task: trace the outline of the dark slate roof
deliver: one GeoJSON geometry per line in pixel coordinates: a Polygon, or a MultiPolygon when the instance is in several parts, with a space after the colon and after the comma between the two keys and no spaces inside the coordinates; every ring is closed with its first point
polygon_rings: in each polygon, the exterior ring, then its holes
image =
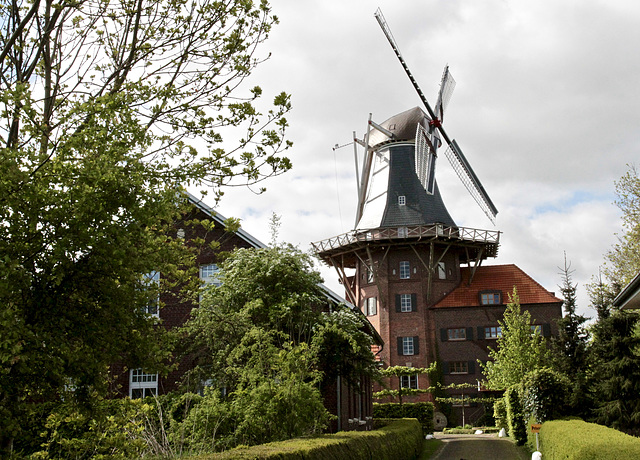
{"type": "Polygon", "coordinates": [[[415,171],[415,145],[405,143],[396,145],[390,144],[389,182],[388,187],[387,202],[384,214],[382,218],[381,227],[394,227],[426,225],[440,223],[450,226],[456,225],[445,207],[436,182],[434,193],[430,196],[422,186],[415,171]],[[406,196],[406,205],[398,205],[398,196],[406,196]]]}
{"type": "Polygon", "coordinates": [[[480,307],[479,293],[488,290],[501,292],[503,304],[508,304],[509,296],[513,291],[513,287],[516,286],[521,305],[536,304],[562,303],[562,300],[556,297],[518,267],[512,264],[506,265],[494,265],[478,267],[471,285],[468,284],[470,269],[466,267],[461,267],[461,284],[435,305],[434,308],[460,307],[480,307]]]}

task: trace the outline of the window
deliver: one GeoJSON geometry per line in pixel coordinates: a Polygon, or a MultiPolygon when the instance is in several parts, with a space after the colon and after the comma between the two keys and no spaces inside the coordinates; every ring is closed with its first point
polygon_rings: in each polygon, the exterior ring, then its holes
{"type": "Polygon", "coordinates": [[[467,374],[469,373],[468,364],[466,361],[461,361],[459,362],[453,362],[449,363],[449,368],[450,374],[467,374]]]}
{"type": "Polygon", "coordinates": [[[530,326],[532,334],[537,334],[542,335],[542,326],[540,325],[532,325],[530,326]]]}
{"type": "Polygon", "coordinates": [[[460,340],[466,340],[466,328],[449,328],[451,329],[447,329],[447,339],[451,341],[460,340]]]}
{"type": "Polygon", "coordinates": [[[377,298],[375,297],[372,297],[365,299],[365,315],[368,316],[372,316],[377,314],[377,298]]]}
{"type": "Polygon", "coordinates": [[[418,376],[416,373],[415,375],[403,376],[401,376],[400,384],[401,388],[412,389],[418,389],[418,376]]]}
{"type": "Polygon", "coordinates": [[[501,304],[501,295],[500,291],[489,291],[485,292],[480,292],[480,305],[496,305],[501,304]]]}
{"type": "Polygon", "coordinates": [[[204,283],[206,285],[212,284],[216,286],[222,285],[219,279],[219,275],[220,269],[216,264],[208,264],[200,266],[200,278],[204,283]]]}
{"type": "Polygon", "coordinates": [[[401,305],[401,312],[408,312],[412,311],[412,307],[411,296],[410,294],[402,294],[400,295],[401,299],[400,301],[401,305]]]}
{"type": "Polygon", "coordinates": [[[369,283],[373,283],[374,281],[374,274],[373,270],[367,267],[366,270],[367,282],[369,283]]]}
{"type": "Polygon", "coordinates": [[[413,337],[404,337],[403,340],[403,355],[414,355],[414,346],[413,337]]]}
{"type": "Polygon", "coordinates": [[[401,261],[399,265],[399,271],[400,279],[409,279],[410,277],[410,263],[407,261],[401,261]]]}
{"type": "Polygon", "coordinates": [[[438,262],[437,269],[437,275],[438,279],[446,279],[446,272],[445,263],[443,262],[438,262]]]}
{"type": "Polygon", "coordinates": [[[398,196],[398,205],[402,206],[406,205],[406,196],[402,195],[400,196],[398,196]]]}
{"type": "Polygon", "coordinates": [[[490,327],[485,327],[484,330],[484,338],[487,339],[495,339],[499,337],[502,337],[502,334],[501,327],[497,326],[492,326],[490,327]]]}
{"type": "Polygon", "coordinates": [[[145,275],[145,282],[150,290],[154,290],[156,292],[152,296],[148,304],[146,305],[145,310],[146,313],[152,316],[159,317],[159,294],[157,291],[160,279],[160,271],[153,271],[145,275]]]}
{"type": "Polygon", "coordinates": [[[408,236],[408,228],[406,227],[399,227],[397,230],[397,234],[399,238],[407,238],[408,236]]]}
{"type": "Polygon", "coordinates": [[[395,294],[396,311],[397,313],[406,312],[410,312],[417,311],[417,294],[413,293],[413,294],[395,294]]]}
{"type": "Polygon", "coordinates": [[[129,395],[132,399],[141,398],[149,396],[153,396],[157,394],[157,388],[158,384],[157,380],[158,374],[150,374],[145,372],[140,368],[138,369],[134,369],[130,371],[129,395]]]}
{"type": "Polygon", "coordinates": [[[401,356],[419,355],[419,337],[415,336],[416,337],[398,337],[397,340],[398,354],[401,356]]]}

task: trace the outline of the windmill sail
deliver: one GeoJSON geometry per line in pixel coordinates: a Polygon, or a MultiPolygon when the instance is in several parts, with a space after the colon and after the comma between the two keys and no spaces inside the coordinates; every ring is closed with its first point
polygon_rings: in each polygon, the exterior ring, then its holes
{"type": "Polygon", "coordinates": [[[415,143],[416,143],[415,152],[415,170],[422,186],[428,194],[434,194],[435,178],[435,162],[437,155],[435,150],[429,140],[428,134],[421,124],[417,124],[415,143]]]}
{"type": "Polygon", "coordinates": [[[435,150],[439,147],[440,141],[438,132],[449,146],[445,155],[448,158],[457,174],[469,192],[485,213],[494,224],[497,210],[456,142],[451,140],[442,127],[441,120],[444,109],[450,98],[455,82],[448,71],[447,66],[443,75],[435,113],[432,109],[405,61],[401,54],[389,27],[379,7],[374,15],[383,31],[393,50],[427,110],[431,118],[430,127],[431,139],[435,150]]]}

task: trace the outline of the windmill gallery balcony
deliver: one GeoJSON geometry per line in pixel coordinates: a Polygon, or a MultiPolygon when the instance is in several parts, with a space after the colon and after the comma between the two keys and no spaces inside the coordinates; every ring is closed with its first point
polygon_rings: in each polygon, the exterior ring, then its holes
{"type": "Polygon", "coordinates": [[[478,249],[483,247],[484,257],[496,257],[498,252],[500,231],[484,230],[461,227],[446,226],[441,224],[431,224],[429,225],[398,227],[384,227],[362,231],[356,230],[327,239],[312,243],[315,252],[323,259],[349,253],[372,243],[390,244],[423,243],[435,242],[442,243],[453,243],[459,246],[467,246],[478,249]]]}

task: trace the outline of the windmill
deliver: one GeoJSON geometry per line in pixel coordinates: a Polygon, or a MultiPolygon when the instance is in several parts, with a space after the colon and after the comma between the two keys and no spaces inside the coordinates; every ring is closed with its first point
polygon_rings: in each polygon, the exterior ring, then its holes
{"type": "MultiPolygon", "coordinates": [[[[445,154],[462,183],[489,219],[495,224],[497,210],[463,153],[456,141],[449,138],[442,125],[443,115],[455,86],[455,82],[447,66],[444,70],[434,111],[427,100],[401,54],[389,27],[379,8],[374,15],[427,111],[427,115],[418,107],[393,117],[380,124],[374,122],[370,115],[366,133],[363,140],[354,139],[356,143],[364,147],[365,151],[362,171],[358,185],[358,203],[356,215],[356,228],[363,229],[369,227],[384,226],[384,217],[390,214],[395,216],[392,220],[396,224],[404,218],[407,224],[415,224],[417,219],[434,221],[422,223],[442,223],[454,225],[439,195],[435,178],[436,162],[439,148],[446,142],[445,154]],[[419,195],[414,206],[413,217],[407,209],[392,210],[389,205],[395,197],[388,195],[393,191],[385,188],[385,179],[388,185],[398,173],[394,172],[391,177],[388,171],[392,169],[391,154],[380,153],[385,146],[392,143],[402,146],[402,142],[409,142],[413,151],[413,169],[423,191],[413,195],[419,195]],[[433,208],[427,212],[426,208],[433,208]]],[[[402,187],[407,190],[414,190],[403,182],[402,187]]],[[[409,181],[413,178],[404,177],[401,181],[409,181]]]]}

